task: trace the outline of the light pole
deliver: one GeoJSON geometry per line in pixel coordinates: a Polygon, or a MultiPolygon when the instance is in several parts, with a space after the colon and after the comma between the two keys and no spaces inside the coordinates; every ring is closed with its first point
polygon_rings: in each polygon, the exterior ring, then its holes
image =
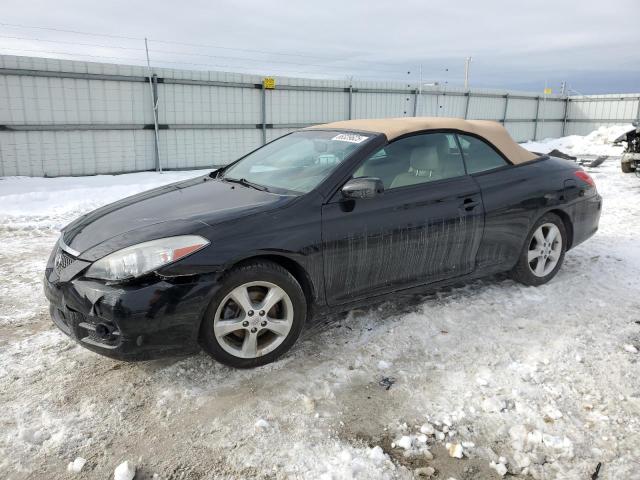
{"type": "Polygon", "coordinates": [[[465,58],[465,70],[464,77],[465,75],[464,84],[464,89],[467,90],[469,85],[469,76],[470,64],[472,61],[472,56],[471,58],[470,56],[465,58]]]}

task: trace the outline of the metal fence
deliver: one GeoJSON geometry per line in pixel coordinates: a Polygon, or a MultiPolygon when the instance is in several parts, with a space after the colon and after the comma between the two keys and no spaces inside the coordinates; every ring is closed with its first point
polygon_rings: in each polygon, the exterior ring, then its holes
{"type": "Polygon", "coordinates": [[[151,76],[144,67],[28,57],[0,56],[0,176],[17,175],[40,176],[85,175],[152,170],[159,165],[165,169],[203,168],[227,163],[262,144],[294,129],[341,119],[414,116],[447,116],[474,119],[488,119],[502,122],[517,141],[586,133],[601,125],[629,123],[640,117],[640,94],[567,97],[495,90],[425,87],[395,82],[357,82],[287,78],[277,78],[274,89],[266,88],[261,77],[241,74],[153,68],[151,76]],[[157,141],[153,106],[157,105],[157,141]]]}

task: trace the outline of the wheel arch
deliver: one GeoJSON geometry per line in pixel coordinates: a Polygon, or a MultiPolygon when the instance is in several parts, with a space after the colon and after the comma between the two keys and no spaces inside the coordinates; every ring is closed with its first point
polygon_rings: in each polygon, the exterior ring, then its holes
{"type": "Polygon", "coordinates": [[[558,216],[562,220],[566,230],[567,234],[567,244],[566,251],[573,247],[573,239],[574,233],[573,224],[571,219],[569,215],[564,211],[560,209],[553,209],[545,213],[552,213],[558,216]]]}
{"type": "Polygon", "coordinates": [[[241,265],[262,260],[270,261],[279,265],[288,271],[296,280],[300,285],[307,301],[307,312],[310,314],[317,298],[317,287],[305,268],[297,261],[285,255],[272,253],[261,253],[237,261],[229,265],[224,271],[228,271],[241,265]]]}

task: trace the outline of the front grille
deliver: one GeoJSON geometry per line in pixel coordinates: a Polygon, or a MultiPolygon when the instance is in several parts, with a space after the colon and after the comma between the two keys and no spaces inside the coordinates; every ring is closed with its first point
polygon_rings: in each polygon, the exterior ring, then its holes
{"type": "Polygon", "coordinates": [[[55,261],[54,265],[56,273],[60,274],[61,272],[75,261],[75,258],[65,252],[60,248],[57,254],[56,253],[55,261]]]}

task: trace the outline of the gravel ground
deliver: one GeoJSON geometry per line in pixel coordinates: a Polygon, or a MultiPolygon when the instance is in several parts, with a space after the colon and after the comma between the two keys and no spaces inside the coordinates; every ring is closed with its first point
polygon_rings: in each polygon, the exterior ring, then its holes
{"type": "MultiPolygon", "coordinates": [[[[21,479],[112,478],[115,467],[127,459],[137,467],[136,479],[251,478],[412,478],[419,475],[443,479],[499,478],[507,471],[513,478],[590,479],[600,463],[599,479],[636,479],[640,470],[640,245],[640,178],[621,174],[617,160],[611,159],[592,172],[605,203],[599,234],[567,254],[563,268],[552,282],[539,288],[524,287],[502,276],[420,296],[407,297],[313,322],[291,353],[275,364],[248,371],[229,370],[202,354],[185,358],[129,364],[100,357],[76,345],[52,326],[41,288],[41,275],[60,226],[94,205],[85,190],[100,192],[90,179],[71,179],[58,184],[77,205],[67,211],[49,203],[45,212],[29,207],[43,190],[50,192],[56,180],[0,179],[0,203],[11,206],[0,227],[0,419],[0,478],[21,479]],[[68,472],[66,466],[78,456],[87,460],[80,474],[68,472]]],[[[117,191],[120,196],[151,186],[132,174],[117,181],[134,185],[117,191]]],[[[155,183],[178,180],[170,175],[155,183]]]]}

